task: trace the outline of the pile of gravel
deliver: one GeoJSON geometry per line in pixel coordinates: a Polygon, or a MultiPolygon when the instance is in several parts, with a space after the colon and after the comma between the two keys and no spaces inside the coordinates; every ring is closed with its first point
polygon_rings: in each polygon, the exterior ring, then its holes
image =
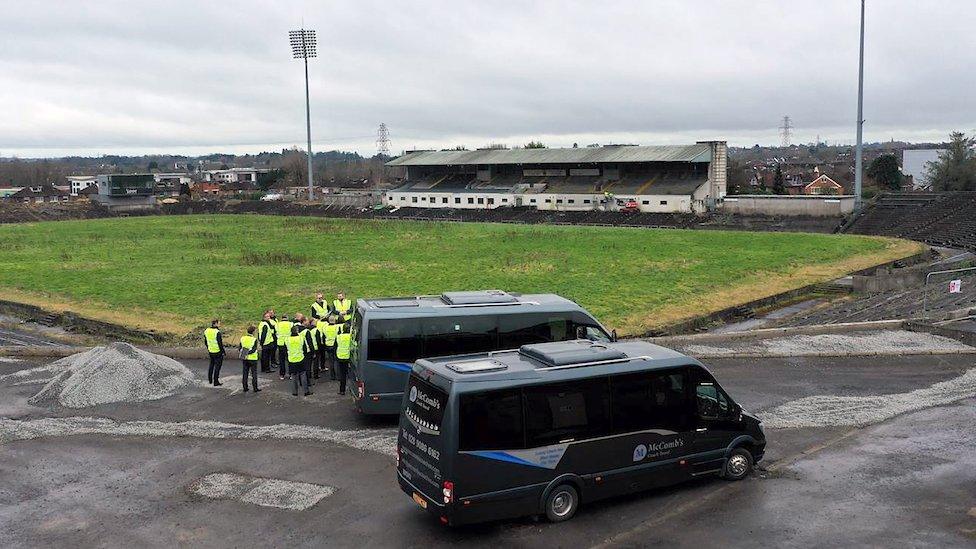
{"type": "Polygon", "coordinates": [[[157,400],[172,395],[179,389],[192,382],[194,377],[190,370],[180,363],[170,358],[143,351],[127,343],[114,343],[108,346],[93,348],[87,351],[66,357],[49,365],[46,369],[57,373],[29,402],[35,405],[59,405],[71,408],[79,408],[109,403],[157,400]]]}
{"type": "Polygon", "coordinates": [[[945,405],[976,396],[976,369],[970,369],[961,376],[908,392],[883,395],[859,396],[845,396],[821,395],[805,397],[758,414],[766,428],[792,428],[846,426],[863,426],[878,423],[899,415],[927,408],[945,405]]]}
{"type": "Polygon", "coordinates": [[[928,333],[903,330],[886,330],[888,331],[856,332],[848,334],[829,334],[790,336],[756,340],[733,340],[722,343],[704,344],[687,344],[679,348],[692,356],[710,358],[727,356],[732,357],[741,354],[790,357],[805,356],[829,356],[903,354],[931,354],[973,352],[973,348],[954,339],[928,333]]]}

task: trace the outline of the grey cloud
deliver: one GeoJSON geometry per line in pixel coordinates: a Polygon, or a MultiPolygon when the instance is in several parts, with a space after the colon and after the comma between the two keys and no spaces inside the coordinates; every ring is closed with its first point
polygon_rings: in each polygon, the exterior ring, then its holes
{"type": "MultiPolygon", "coordinates": [[[[776,126],[783,113],[794,117],[798,140],[852,141],[856,91],[857,1],[742,1],[569,2],[164,2],[33,3],[0,0],[0,75],[0,153],[257,150],[304,142],[303,80],[300,62],[291,59],[285,34],[302,20],[318,31],[320,57],[310,63],[314,145],[373,152],[372,135],[381,120],[390,126],[396,150],[413,146],[481,145],[489,141],[521,142],[544,135],[553,145],[614,139],[648,143],[719,137],[741,144],[776,142],[776,126]]],[[[976,85],[975,15],[967,1],[869,0],[867,36],[866,129],[868,139],[940,139],[950,130],[976,127],[970,96],[976,85]]]]}

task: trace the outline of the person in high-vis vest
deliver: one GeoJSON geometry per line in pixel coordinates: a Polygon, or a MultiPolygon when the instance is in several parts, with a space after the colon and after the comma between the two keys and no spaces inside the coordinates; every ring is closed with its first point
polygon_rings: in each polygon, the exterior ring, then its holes
{"type": "Polygon", "coordinates": [[[343,327],[336,338],[336,349],[335,351],[339,382],[339,386],[338,395],[345,395],[349,363],[351,355],[351,336],[348,330],[343,327]]]}
{"type": "Polygon", "coordinates": [[[293,381],[293,396],[298,396],[299,385],[303,386],[305,396],[311,395],[308,379],[308,375],[305,364],[305,359],[306,355],[309,350],[306,345],[306,339],[297,325],[295,325],[286,341],[287,357],[289,368],[293,381]]]}
{"type": "Polygon", "coordinates": [[[250,375],[254,392],[259,392],[257,371],[258,367],[259,353],[259,342],[257,337],[255,337],[256,327],[251,324],[247,329],[247,333],[240,338],[240,344],[243,370],[242,383],[244,392],[248,392],[248,377],[250,375]]]}
{"type": "Polygon", "coordinates": [[[215,319],[211,321],[211,326],[204,331],[204,338],[210,360],[208,370],[208,382],[215,386],[223,385],[219,381],[219,376],[225,352],[221,333],[219,329],[220,319],[215,319]]]}
{"type": "Polygon", "coordinates": [[[324,320],[328,313],[329,308],[327,303],[324,300],[324,296],[321,292],[316,294],[316,299],[311,306],[311,317],[319,321],[324,320]]]}
{"type": "Polygon", "coordinates": [[[264,313],[263,318],[259,325],[257,338],[261,344],[260,359],[260,371],[263,373],[270,373],[274,355],[276,351],[276,343],[275,326],[272,317],[272,312],[269,310],[264,313]]]}
{"type": "Polygon", "coordinates": [[[332,313],[336,315],[339,323],[350,322],[352,315],[352,301],[345,298],[345,293],[341,291],[337,293],[337,298],[332,303],[332,313]]]}
{"type": "Polygon", "coordinates": [[[336,341],[341,325],[336,323],[336,317],[330,314],[327,318],[327,320],[323,329],[324,339],[322,348],[325,353],[325,363],[329,373],[330,380],[337,380],[336,373],[335,353],[336,341]]]}
{"type": "Polygon", "coordinates": [[[317,358],[320,369],[320,372],[313,377],[317,380],[321,373],[329,370],[328,357],[328,353],[325,344],[325,329],[328,324],[327,315],[317,321],[315,327],[315,335],[317,339],[317,358]]]}
{"type": "Polygon", "coordinates": [[[286,369],[289,363],[288,358],[287,341],[291,334],[293,324],[288,319],[287,315],[283,314],[276,324],[276,340],[278,352],[278,362],[279,376],[281,380],[285,380],[286,369]]]}
{"type": "Polygon", "coordinates": [[[307,345],[310,351],[306,361],[309,368],[309,386],[315,386],[314,380],[320,378],[319,345],[319,333],[317,327],[317,320],[313,318],[306,318],[306,329],[304,333],[307,345]]]}

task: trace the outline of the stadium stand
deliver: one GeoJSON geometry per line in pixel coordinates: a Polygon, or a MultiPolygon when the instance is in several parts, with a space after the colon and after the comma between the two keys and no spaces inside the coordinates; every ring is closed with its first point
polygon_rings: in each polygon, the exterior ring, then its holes
{"type": "Polygon", "coordinates": [[[920,241],[932,245],[976,251],[976,192],[951,192],[947,193],[891,193],[883,195],[850,225],[844,232],[899,237],[920,241]]]}

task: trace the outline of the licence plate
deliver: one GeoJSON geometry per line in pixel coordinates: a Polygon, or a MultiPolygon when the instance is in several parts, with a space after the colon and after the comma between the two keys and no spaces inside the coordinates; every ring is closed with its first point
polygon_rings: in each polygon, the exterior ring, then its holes
{"type": "Polygon", "coordinates": [[[421,508],[426,509],[427,509],[427,501],[423,497],[416,493],[413,493],[413,499],[421,508]]]}

